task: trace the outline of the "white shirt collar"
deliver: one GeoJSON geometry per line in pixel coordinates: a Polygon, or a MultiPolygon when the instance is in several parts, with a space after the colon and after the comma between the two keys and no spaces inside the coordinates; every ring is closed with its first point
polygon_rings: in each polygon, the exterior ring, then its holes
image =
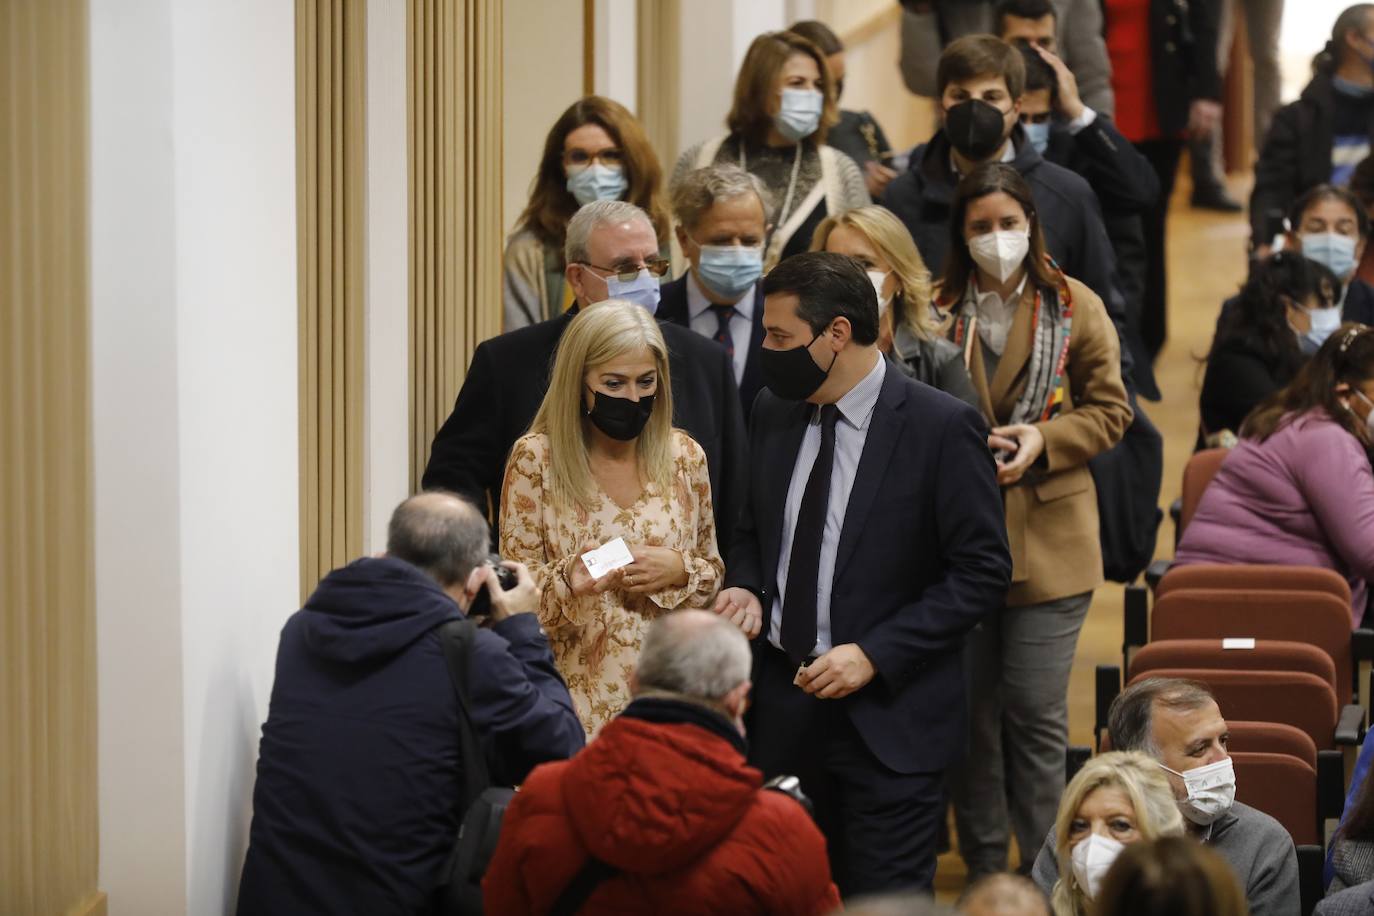
{"type": "MultiPolygon", "coordinates": [[[[694,319],[706,312],[714,305],[706,296],[700,285],[695,272],[689,268],[686,288],[689,319],[694,319]]],[[[752,322],[753,316],[755,294],[758,283],[751,285],[739,301],[733,304],[736,314],[752,322]]]]}
{"type": "Polygon", "coordinates": [[[841,416],[853,427],[859,430],[866,430],[871,420],[883,383],[886,362],[880,353],[875,352],[875,363],[872,369],[835,403],[841,416]]]}

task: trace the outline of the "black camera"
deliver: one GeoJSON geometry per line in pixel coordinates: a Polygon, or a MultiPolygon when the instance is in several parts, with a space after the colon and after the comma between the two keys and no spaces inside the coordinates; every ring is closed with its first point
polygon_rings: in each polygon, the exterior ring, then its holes
{"type": "MultiPolygon", "coordinates": [[[[491,553],[487,559],[486,564],[494,569],[495,575],[503,591],[508,591],[516,587],[518,580],[516,573],[503,565],[503,561],[499,554],[491,553]]],[[[467,613],[468,618],[483,617],[490,614],[491,606],[488,586],[484,584],[474,597],[467,613]]]]}

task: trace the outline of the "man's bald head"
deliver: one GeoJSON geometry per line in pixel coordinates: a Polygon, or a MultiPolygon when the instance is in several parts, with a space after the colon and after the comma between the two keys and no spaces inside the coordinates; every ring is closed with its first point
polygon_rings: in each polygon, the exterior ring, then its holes
{"type": "Polygon", "coordinates": [[[1022,876],[1004,873],[989,875],[975,882],[961,896],[957,905],[958,912],[972,916],[1050,916],[1049,907],[1044,895],[1033,882],[1022,876]]]}
{"type": "Polygon", "coordinates": [[[739,629],[714,613],[698,610],[683,610],[660,617],[650,625],[643,642],[635,678],[636,691],[669,693],[714,704],[720,703],[737,688],[748,683],[752,658],[747,639],[739,629]]]}
{"type": "Polygon", "coordinates": [[[402,502],[393,513],[388,528],[387,554],[419,568],[446,589],[465,583],[474,569],[486,560],[489,550],[489,528],[486,520],[471,503],[451,493],[440,491],[428,491],[411,497],[402,502]]]}

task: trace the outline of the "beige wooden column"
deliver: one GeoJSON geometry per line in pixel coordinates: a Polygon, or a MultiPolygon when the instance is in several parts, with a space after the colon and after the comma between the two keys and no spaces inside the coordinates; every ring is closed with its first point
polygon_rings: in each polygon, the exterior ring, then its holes
{"type": "Polygon", "coordinates": [[[680,0],[637,0],[637,26],[639,50],[637,97],[637,114],[651,144],[658,154],[666,175],[670,175],[680,152],[679,134],[680,25],[680,0]]]}
{"type": "Polygon", "coordinates": [[[308,595],[325,573],[356,558],[363,548],[363,342],[365,142],[365,3],[360,0],[296,0],[297,216],[299,342],[301,595],[308,595]]]}
{"type": "Polygon", "coordinates": [[[104,912],[104,896],[97,891],[96,659],[94,641],[89,299],[89,183],[88,14],[85,0],[0,0],[0,221],[0,913],[104,912]]]}
{"type": "Polygon", "coordinates": [[[502,0],[408,0],[408,121],[410,169],[411,486],[417,489],[436,429],[448,415],[476,343],[499,332],[501,310],[502,68],[502,0]]]}

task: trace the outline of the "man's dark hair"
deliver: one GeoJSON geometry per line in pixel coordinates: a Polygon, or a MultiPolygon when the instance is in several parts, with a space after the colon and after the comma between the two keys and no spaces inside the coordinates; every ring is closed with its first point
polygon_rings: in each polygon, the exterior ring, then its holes
{"type": "Polygon", "coordinates": [[[1014,44],[1020,52],[1025,66],[1025,91],[1029,92],[1050,89],[1052,101],[1057,94],[1057,75],[1051,65],[1033,48],[1026,42],[1018,41],[1014,44]]]}
{"type": "Polygon", "coordinates": [[[839,316],[849,320],[853,340],[860,345],[871,345],[878,340],[878,305],[875,290],[861,263],[850,256],[827,252],[805,252],[783,260],[764,278],[763,296],[781,293],[795,294],[799,300],[797,314],[819,335],[839,316]]]}
{"type": "Polygon", "coordinates": [[[1296,199],[1287,214],[1290,230],[1295,233],[1300,232],[1304,214],[1309,208],[1328,200],[1335,200],[1348,206],[1354,211],[1359,235],[1364,238],[1369,232],[1369,221],[1365,210],[1353,189],[1353,180],[1351,189],[1324,183],[1311,187],[1296,199]]]}
{"type": "Polygon", "coordinates": [[[801,36],[815,44],[827,58],[845,50],[844,45],[835,32],[824,23],[817,20],[803,20],[789,26],[788,31],[801,36]]]}
{"type": "Polygon", "coordinates": [[[465,582],[473,570],[487,559],[489,548],[489,527],[487,521],[473,505],[455,494],[439,490],[432,490],[411,497],[402,502],[393,513],[388,526],[387,554],[416,566],[445,588],[465,582]]]}
{"type": "Polygon", "coordinates": [[[1025,69],[1020,55],[1012,46],[994,35],[977,34],[960,37],[945,48],[937,64],[937,93],[941,97],[950,83],[969,81],[982,77],[1002,77],[1012,100],[1020,99],[1025,89],[1025,69]]]}
{"type": "Polygon", "coordinates": [[[1158,758],[1160,754],[1153,738],[1152,717],[1156,704],[1169,709],[1186,710],[1197,709],[1215,700],[1210,688],[1198,681],[1178,678],[1152,677],[1138,682],[1128,687],[1112,701],[1108,715],[1108,730],[1112,751],[1141,751],[1158,758]]]}
{"type": "Polygon", "coordinates": [[[1004,18],[1010,16],[1024,19],[1037,20],[1048,15],[1055,19],[1057,24],[1057,14],[1050,0],[998,0],[994,8],[994,22],[996,30],[999,35],[1003,32],[1005,25],[1004,18]]]}

